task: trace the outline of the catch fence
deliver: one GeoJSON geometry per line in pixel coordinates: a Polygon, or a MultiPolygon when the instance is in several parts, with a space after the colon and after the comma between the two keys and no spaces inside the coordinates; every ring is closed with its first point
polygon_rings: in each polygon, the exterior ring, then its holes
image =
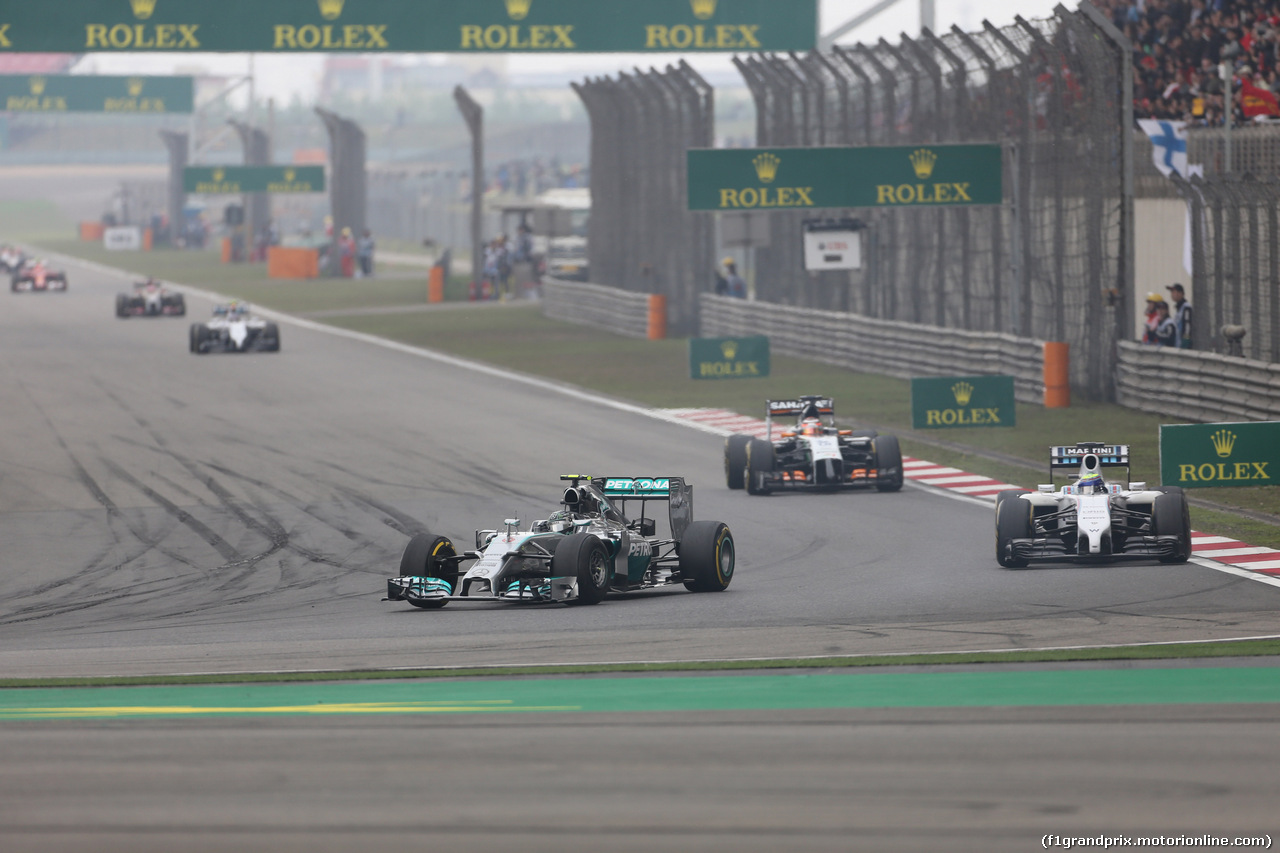
{"type": "MultiPolygon", "coordinates": [[[[1075,13],[1059,5],[1052,18],[970,33],[960,31],[807,54],[763,55],[734,59],[755,100],[757,147],[998,143],[1004,147],[1004,204],[990,207],[776,211],[768,213],[768,244],[752,249],[755,296],[768,302],[948,328],[1071,343],[1073,386],[1093,398],[1114,398],[1114,343],[1127,333],[1131,275],[1132,203],[1126,192],[1126,155],[1131,156],[1130,59],[1119,33],[1090,7],[1075,13]],[[801,237],[803,219],[852,215],[866,223],[863,270],[809,274],[804,270],[801,237]]],[[[712,215],[686,213],[684,148],[711,147],[711,95],[683,68],[576,85],[592,123],[592,279],[599,283],[666,294],[672,309],[687,312],[672,326],[679,332],[698,310],[693,294],[710,288],[712,215]]]]}

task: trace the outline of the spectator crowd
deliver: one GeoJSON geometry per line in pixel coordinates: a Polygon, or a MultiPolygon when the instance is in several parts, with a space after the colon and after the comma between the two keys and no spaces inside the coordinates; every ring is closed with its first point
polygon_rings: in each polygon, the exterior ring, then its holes
{"type": "Polygon", "coordinates": [[[1135,117],[1185,121],[1194,126],[1220,126],[1224,122],[1226,88],[1218,67],[1225,62],[1230,73],[1233,124],[1280,117],[1278,68],[1280,56],[1280,0],[1091,0],[1128,37],[1133,46],[1135,117]]]}

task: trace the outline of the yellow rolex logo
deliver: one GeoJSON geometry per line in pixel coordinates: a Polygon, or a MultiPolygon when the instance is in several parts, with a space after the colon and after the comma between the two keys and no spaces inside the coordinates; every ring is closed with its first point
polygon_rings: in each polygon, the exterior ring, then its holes
{"type": "Polygon", "coordinates": [[[693,13],[695,17],[701,20],[708,19],[714,15],[717,3],[717,0],[690,0],[693,13]]]}
{"type": "Polygon", "coordinates": [[[220,183],[224,180],[225,174],[225,170],[221,168],[215,168],[212,173],[212,178],[215,183],[220,183]]]}
{"type": "Polygon", "coordinates": [[[721,343],[720,347],[724,357],[728,360],[732,360],[735,358],[738,346],[736,341],[729,340],[721,343]]]}
{"type": "Polygon", "coordinates": [[[1222,458],[1226,458],[1231,455],[1237,437],[1235,433],[1225,429],[1220,429],[1211,435],[1211,440],[1217,455],[1222,458]]]}
{"type": "Polygon", "coordinates": [[[532,0],[505,0],[506,9],[510,18],[517,21],[525,18],[530,10],[532,0]]]}
{"type": "Polygon", "coordinates": [[[327,20],[333,20],[339,17],[342,13],[345,0],[318,0],[318,4],[320,12],[323,18],[327,20]]]}
{"type": "Polygon", "coordinates": [[[141,95],[145,85],[145,81],[139,77],[130,77],[126,82],[127,91],[131,97],[137,97],[141,95]]]}
{"type": "Polygon", "coordinates": [[[130,4],[135,17],[144,20],[150,18],[155,8],[157,0],[130,0],[130,4]]]}
{"type": "Polygon", "coordinates": [[[911,154],[909,158],[917,178],[923,180],[929,178],[933,172],[937,157],[935,153],[927,149],[918,149],[911,154]]]}
{"type": "Polygon", "coordinates": [[[291,183],[295,180],[296,172],[293,168],[286,168],[283,173],[284,175],[285,181],[291,183]]]}
{"type": "Polygon", "coordinates": [[[775,180],[780,162],[778,157],[770,153],[763,153],[754,158],[753,161],[756,173],[760,181],[764,183],[770,183],[775,180]]]}
{"type": "Polygon", "coordinates": [[[951,390],[958,405],[965,406],[969,404],[974,388],[970,383],[961,381],[951,386],[951,390]]]}
{"type": "Polygon", "coordinates": [[[30,90],[33,95],[38,96],[42,95],[46,87],[46,82],[45,78],[37,76],[30,79],[30,90]]]}

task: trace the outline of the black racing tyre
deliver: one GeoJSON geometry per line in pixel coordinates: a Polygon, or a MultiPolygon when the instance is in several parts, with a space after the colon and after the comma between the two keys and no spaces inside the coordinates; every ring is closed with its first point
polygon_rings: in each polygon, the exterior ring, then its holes
{"type": "Polygon", "coordinates": [[[884,492],[893,492],[898,491],[903,487],[904,477],[902,458],[899,442],[896,436],[880,435],[873,438],[873,445],[875,452],[878,477],[876,483],[877,490],[884,492]],[[888,471],[887,477],[881,474],[888,471]]]}
{"type": "Polygon", "coordinates": [[[723,592],[731,582],[735,566],[736,552],[733,537],[726,524],[715,521],[694,521],[689,524],[679,545],[679,567],[685,588],[697,592],[723,592]]]}
{"type": "Polygon", "coordinates": [[[600,603],[606,596],[612,581],[608,553],[602,541],[591,533],[575,533],[564,537],[558,542],[550,564],[550,574],[554,577],[576,577],[578,589],[577,599],[568,600],[569,604],[594,605],[600,603]]]}
{"type": "Polygon", "coordinates": [[[173,298],[173,303],[177,309],[177,316],[185,316],[186,312],[185,299],[183,294],[176,294],[173,298]]]}
{"type": "MultiPolygon", "coordinates": [[[[422,533],[414,536],[410,541],[402,557],[400,568],[401,576],[438,578],[447,582],[456,594],[459,574],[458,562],[442,558],[456,556],[456,551],[451,541],[447,537],[434,535],[429,533],[422,533]]],[[[439,609],[448,603],[447,599],[428,601],[408,601],[411,605],[424,609],[439,609]]]]}
{"type": "Polygon", "coordinates": [[[128,309],[128,297],[124,294],[118,294],[116,300],[116,316],[119,318],[126,318],[129,316],[128,309]]]}
{"type": "Polygon", "coordinates": [[[1160,556],[1161,563],[1186,563],[1191,555],[1191,528],[1189,514],[1189,506],[1185,494],[1179,488],[1179,492],[1166,492],[1158,495],[1152,505],[1152,531],[1156,536],[1171,535],[1179,537],[1180,546],[1173,556],[1160,556]]]}
{"type": "Polygon", "coordinates": [[[280,332],[277,324],[273,323],[267,323],[263,329],[262,333],[263,347],[263,351],[276,352],[280,351],[280,332]]]}
{"type": "Polygon", "coordinates": [[[998,494],[996,502],[996,557],[1001,566],[1008,568],[1022,568],[1028,566],[1028,560],[1014,557],[1008,546],[1012,539],[1027,539],[1032,537],[1032,519],[1033,507],[1030,502],[1018,499],[1018,495],[1027,494],[1025,490],[1005,490],[998,494]]]}
{"type": "Polygon", "coordinates": [[[751,438],[746,447],[746,463],[745,486],[748,493],[754,495],[768,494],[771,490],[766,478],[775,470],[775,457],[773,445],[765,439],[751,438]]]}
{"type": "Polygon", "coordinates": [[[201,346],[204,337],[203,332],[203,324],[193,323],[189,329],[189,348],[191,353],[198,354],[201,352],[201,346]]]}
{"type": "Polygon", "coordinates": [[[728,437],[725,443],[724,460],[727,485],[730,490],[740,490],[744,488],[745,471],[747,464],[747,446],[751,439],[748,435],[735,434],[728,437]]]}

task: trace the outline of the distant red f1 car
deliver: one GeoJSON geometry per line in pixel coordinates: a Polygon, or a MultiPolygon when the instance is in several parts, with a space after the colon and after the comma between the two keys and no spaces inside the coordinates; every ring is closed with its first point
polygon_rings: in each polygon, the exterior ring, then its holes
{"type": "Polygon", "coordinates": [[[65,272],[51,268],[46,260],[28,260],[13,273],[11,281],[11,292],[57,291],[64,292],[69,288],[65,272]]]}

